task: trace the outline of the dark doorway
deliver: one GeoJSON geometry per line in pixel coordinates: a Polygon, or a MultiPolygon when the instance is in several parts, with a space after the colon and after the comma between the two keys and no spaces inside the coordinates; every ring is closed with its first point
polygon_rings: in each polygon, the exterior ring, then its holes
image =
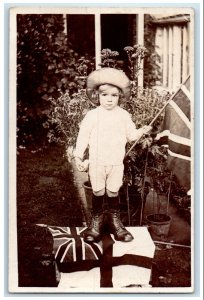
{"type": "Polygon", "coordinates": [[[102,14],[101,17],[101,31],[102,45],[102,49],[110,48],[113,51],[118,51],[119,53],[119,57],[120,59],[124,59],[126,55],[124,51],[124,47],[128,46],[132,46],[134,45],[135,37],[136,15],[120,14],[102,14]]]}
{"type": "Polygon", "coordinates": [[[75,50],[78,54],[83,56],[86,54],[93,57],[95,56],[95,46],[94,25],[94,15],[79,15],[72,14],[74,15],[68,15],[67,17],[68,39],[72,46],[73,50],[75,50]]]}

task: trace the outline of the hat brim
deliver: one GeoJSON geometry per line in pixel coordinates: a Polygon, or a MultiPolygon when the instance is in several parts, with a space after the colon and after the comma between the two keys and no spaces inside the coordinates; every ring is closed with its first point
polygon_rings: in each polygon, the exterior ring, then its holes
{"type": "Polygon", "coordinates": [[[130,81],[124,72],[120,70],[112,68],[102,68],[92,72],[88,77],[87,80],[87,86],[86,91],[87,95],[91,101],[95,104],[98,104],[98,99],[96,99],[95,91],[100,85],[109,84],[117,87],[121,90],[123,94],[125,99],[128,99],[130,96],[130,81]]]}

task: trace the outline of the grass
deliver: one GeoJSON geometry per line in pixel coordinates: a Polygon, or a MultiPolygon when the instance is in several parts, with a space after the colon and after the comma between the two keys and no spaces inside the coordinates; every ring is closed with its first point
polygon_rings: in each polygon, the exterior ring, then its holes
{"type": "Polygon", "coordinates": [[[32,152],[29,150],[24,150],[19,153],[17,161],[17,213],[18,228],[23,226],[32,225],[40,223],[52,225],[65,226],[82,226],[82,216],[80,206],[78,191],[74,184],[72,169],[63,154],[63,149],[58,147],[51,147],[41,151],[32,152]]]}
{"type": "Polygon", "coordinates": [[[81,211],[78,192],[74,184],[72,169],[63,153],[63,148],[52,146],[46,149],[36,151],[29,149],[19,150],[17,158],[17,225],[18,247],[18,256],[19,286],[55,286],[56,282],[55,273],[56,267],[52,253],[53,249],[53,242],[50,233],[44,228],[40,228],[35,224],[42,224],[64,226],[82,226],[82,221],[83,217],[81,211]]]}

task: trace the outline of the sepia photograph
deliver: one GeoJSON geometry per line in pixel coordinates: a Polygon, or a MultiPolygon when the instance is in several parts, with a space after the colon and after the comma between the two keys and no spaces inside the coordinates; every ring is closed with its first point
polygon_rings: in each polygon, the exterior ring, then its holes
{"type": "Polygon", "coordinates": [[[187,7],[102,7],[50,7],[11,7],[9,14],[10,21],[9,36],[9,253],[9,292],[14,293],[157,293],[192,293],[194,289],[195,264],[194,257],[195,240],[194,215],[195,194],[194,187],[194,125],[195,115],[194,74],[195,70],[194,27],[194,9],[187,7]]]}

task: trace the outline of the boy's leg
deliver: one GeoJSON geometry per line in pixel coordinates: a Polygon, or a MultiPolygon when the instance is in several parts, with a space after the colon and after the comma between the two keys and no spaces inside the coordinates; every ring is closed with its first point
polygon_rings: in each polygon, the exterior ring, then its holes
{"type": "Polygon", "coordinates": [[[89,167],[89,175],[93,192],[92,197],[92,217],[89,225],[87,229],[84,233],[84,240],[88,242],[96,242],[100,240],[103,229],[104,218],[103,211],[103,206],[105,190],[105,176],[104,167],[102,166],[98,166],[94,164],[90,164],[89,167]]]}
{"type": "Polygon", "coordinates": [[[85,241],[90,242],[97,242],[100,240],[102,231],[103,229],[103,218],[104,220],[103,211],[103,206],[104,194],[100,193],[98,194],[103,194],[98,196],[94,193],[92,195],[92,217],[90,223],[83,236],[85,241]]]}
{"type": "MultiPolygon", "coordinates": [[[[125,227],[122,222],[120,218],[119,203],[119,197],[117,196],[113,197],[109,197],[107,196],[108,205],[107,216],[107,221],[108,225],[116,240],[125,242],[129,242],[133,240],[133,236],[131,234],[125,227]]],[[[108,190],[107,193],[108,195],[108,190]]]]}
{"type": "Polygon", "coordinates": [[[108,206],[107,217],[107,221],[108,225],[116,240],[125,242],[129,242],[133,240],[133,237],[129,231],[127,231],[120,218],[119,201],[118,192],[121,185],[123,174],[123,166],[113,166],[109,173],[108,172],[107,187],[107,191],[106,189],[108,206]]]}

